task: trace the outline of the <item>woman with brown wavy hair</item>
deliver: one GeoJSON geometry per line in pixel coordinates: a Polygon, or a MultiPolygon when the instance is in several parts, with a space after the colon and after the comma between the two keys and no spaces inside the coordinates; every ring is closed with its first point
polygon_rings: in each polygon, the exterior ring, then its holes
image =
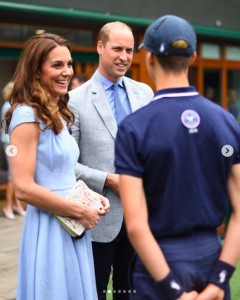
{"type": "Polygon", "coordinates": [[[11,158],[11,165],[13,180],[17,198],[27,203],[27,210],[20,249],[17,300],[48,299],[55,300],[77,299],[97,299],[95,283],[90,234],[88,230],[81,239],[74,239],[68,233],[57,221],[53,214],[79,219],[86,229],[91,229],[97,224],[101,215],[105,214],[109,207],[108,199],[102,198],[104,206],[101,211],[64,198],[75,183],[75,167],[79,154],[78,146],[68,130],[74,119],[74,114],[68,109],[68,86],[73,74],[72,60],[68,42],[62,37],[49,33],[32,37],[27,41],[17,66],[13,79],[14,84],[11,96],[11,107],[6,116],[6,130],[10,135],[10,143],[16,147],[15,156],[11,158]]]}

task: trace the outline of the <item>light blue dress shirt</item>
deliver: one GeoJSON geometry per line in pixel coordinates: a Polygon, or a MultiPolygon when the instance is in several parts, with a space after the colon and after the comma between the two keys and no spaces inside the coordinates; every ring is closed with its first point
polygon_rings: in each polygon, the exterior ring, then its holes
{"type": "MultiPolygon", "coordinates": [[[[104,77],[97,71],[98,76],[101,83],[105,91],[112,111],[115,118],[116,119],[117,119],[115,107],[114,100],[112,96],[113,92],[112,85],[115,84],[111,81],[110,81],[104,77]]],[[[132,112],[130,104],[126,90],[124,86],[123,78],[121,77],[118,82],[118,91],[119,99],[126,112],[126,115],[130,114],[132,112]]]]}

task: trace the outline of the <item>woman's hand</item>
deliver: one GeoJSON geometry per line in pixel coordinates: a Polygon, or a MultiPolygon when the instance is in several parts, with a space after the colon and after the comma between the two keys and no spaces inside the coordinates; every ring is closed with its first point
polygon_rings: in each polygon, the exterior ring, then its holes
{"type": "Polygon", "coordinates": [[[84,229],[91,229],[95,227],[98,223],[100,219],[100,216],[102,216],[106,215],[109,211],[110,207],[109,200],[105,197],[95,192],[94,192],[97,196],[99,199],[102,205],[103,206],[98,209],[97,209],[86,204],[81,204],[81,216],[78,218],[83,226],[86,228],[84,229]]]}
{"type": "Polygon", "coordinates": [[[84,227],[86,229],[91,229],[95,227],[98,223],[100,219],[99,211],[95,208],[88,206],[90,205],[81,204],[81,216],[78,218],[80,222],[84,227]]]}

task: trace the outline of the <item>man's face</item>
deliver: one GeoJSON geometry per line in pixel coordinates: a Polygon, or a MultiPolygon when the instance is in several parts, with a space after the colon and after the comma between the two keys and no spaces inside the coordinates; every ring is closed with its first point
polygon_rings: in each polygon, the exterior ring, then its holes
{"type": "Polygon", "coordinates": [[[115,28],[110,31],[109,39],[104,47],[102,41],[98,41],[97,49],[99,56],[99,72],[105,77],[109,80],[115,82],[122,76],[127,72],[131,65],[133,56],[134,40],[132,32],[126,28],[115,28]]]}

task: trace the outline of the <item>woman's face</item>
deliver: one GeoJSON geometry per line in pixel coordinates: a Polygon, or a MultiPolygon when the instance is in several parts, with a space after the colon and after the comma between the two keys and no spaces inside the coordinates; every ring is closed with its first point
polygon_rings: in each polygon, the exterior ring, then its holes
{"type": "Polygon", "coordinates": [[[64,46],[58,46],[49,52],[46,60],[42,65],[40,72],[38,73],[40,82],[43,88],[53,97],[57,99],[59,96],[64,95],[68,92],[68,86],[70,81],[73,74],[72,59],[70,52],[68,48],[64,46]]]}

